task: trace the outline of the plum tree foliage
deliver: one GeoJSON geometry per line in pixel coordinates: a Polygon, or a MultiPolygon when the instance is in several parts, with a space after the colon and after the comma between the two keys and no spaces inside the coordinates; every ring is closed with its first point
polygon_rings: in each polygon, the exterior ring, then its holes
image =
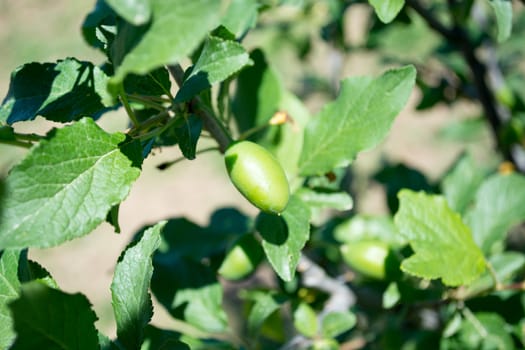
{"type": "MultiPolygon", "coordinates": [[[[396,349],[419,348],[460,349],[516,349],[525,347],[525,233],[525,121],[524,56],[525,14],[523,1],[497,0],[436,1],[424,0],[347,1],[339,0],[97,0],[81,25],[82,40],[105,57],[100,64],[69,56],[55,62],[26,62],[12,72],[8,91],[0,107],[0,143],[28,151],[0,182],[0,348],[23,349],[396,349]],[[133,237],[115,264],[111,292],[117,337],[109,337],[96,327],[97,317],[86,295],[63,292],[49,270],[27,257],[30,249],[53,247],[89,234],[105,221],[119,233],[119,208],[141,173],[144,159],[155,158],[155,150],[179,148],[181,157],[158,165],[158,171],[173,170],[211,150],[227,164],[219,175],[227,177],[254,207],[255,216],[233,208],[217,208],[206,228],[183,217],[167,218],[135,232],[124,232],[133,237]],[[412,95],[418,112],[465,104],[474,105],[477,115],[451,121],[435,136],[463,151],[443,174],[430,176],[405,164],[376,164],[376,174],[355,171],[356,156],[381,144],[412,95]],[[366,213],[358,206],[372,181],[384,187],[386,209],[381,213],[366,213]],[[368,54],[366,70],[375,74],[346,75],[344,64],[355,52],[368,54]],[[118,108],[127,115],[129,126],[110,134],[99,124],[118,108]],[[151,317],[159,306],[174,320],[163,325],[152,325],[151,317]],[[53,129],[45,135],[37,133],[36,117],[53,121],[53,129]],[[362,29],[351,21],[358,13],[362,20],[362,29]],[[321,108],[312,107],[312,101],[323,101],[321,108]]],[[[186,184],[193,191],[203,191],[196,182],[186,184]]]]}

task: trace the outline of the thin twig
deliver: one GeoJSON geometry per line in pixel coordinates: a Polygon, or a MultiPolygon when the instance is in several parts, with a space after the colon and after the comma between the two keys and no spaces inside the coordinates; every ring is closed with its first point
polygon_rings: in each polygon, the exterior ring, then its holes
{"type": "MultiPolygon", "coordinates": [[[[171,161],[166,161],[156,166],[160,170],[164,170],[173,165],[179,162],[183,161],[187,159],[186,157],[179,157],[171,161]]],[[[218,151],[218,147],[208,147],[196,151],[196,154],[200,154],[212,151],[218,151]]]]}

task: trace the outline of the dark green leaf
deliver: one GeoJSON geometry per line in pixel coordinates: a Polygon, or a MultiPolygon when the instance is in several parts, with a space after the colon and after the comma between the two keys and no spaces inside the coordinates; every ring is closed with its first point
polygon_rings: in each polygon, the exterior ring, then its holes
{"type": "Polygon", "coordinates": [[[367,77],[356,77],[347,79],[342,82],[340,94],[335,101],[326,105],[320,113],[308,123],[306,128],[304,144],[300,160],[300,173],[304,175],[323,174],[337,167],[349,165],[359,152],[372,148],[384,138],[397,114],[401,111],[407,101],[415,83],[416,71],[413,66],[407,66],[402,68],[390,70],[378,78],[374,79],[367,77]]]}
{"type": "Polygon", "coordinates": [[[262,125],[268,122],[274,113],[277,112],[283,89],[282,85],[273,69],[269,67],[261,50],[254,50],[250,55],[250,59],[254,62],[253,66],[247,68],[241,71],[237,79],[237,88],[232,103],[232,110],[234,115],[240,132],[244,132],[256,126],[262,125]]]}
{"type": "Polygon", "coordinates": [[[292,196],[286,209],[280,215],[275,215],[264,213],[259,214],[257,221],[257,228],[263,239],[262,245],[268,259],[273,268],[279,276],[285,281],[291,281],[294,277],[296,268],[300,257],[301,251],[309,237],[310,226],[309,225],[310,212],[308,207],[300,200],[296,196],[292,196]]]}
{"type": "Polygon", "coordinates": [[[112,106],[111,99],[106,91],[107,77],[103,71],[91,63],[70,58],[56,63],[29,63],[18,68],[12,74],[8,93],[0,108],[0,122],[11,124],[21,121],[33,120],[36,116],[40,115],[50,120],[60,122],[68,122],[80,119],[85,116],[96,118],[112,106]]]}
{"type": "Polygon", "coordinates": [[[476,194],[474,206],[467,214],[466,221],[471,228],[476,242],[486,254],[496,251],[501,250],[501,245],[507,235],[508,230],[513,226],[525,220],[525,176],[516,174],[508,175],[495,175],[487,179],[481,186],[476,194]]]}
{"type": "Polygon", "coordinates": [[[11,303],[10,307],[13,314],[14,325],[17,336],[16,340],[11,349],[15,350],[52,349],[83,349],[90,350],[99,348],[98,335],[94,323],[97,318],[85,296],[81,294],[68,294],[46,286],[39,282],[35,281],[22,285],[20,298],[11,303]]]}
{"type": "Polygon", "coordinates": [[[121,231],[118,218],[120,206],[118,203],[117,205],[113,206],[108,213],[106,220],[109,224],[113,226],[116,233],[120,233],[121,231]]]}
{"type": "Polygon", "coordinates": [[[8,304],[19,296],[20,292],[20,283],[38,280],[44,284],[52,288],[58,288],[56,283],[45,269],[37,263],[27,259],[27,250],[14,250],[8,249],[0,252],[0,348],[7,348],[15,340],[15,334],[13,330],[13,319],[10,311],[8,308],[8,304]]]}
{"type": "Polygon", "coordinates": [[[188,345],[180,341],[180,334],[167,330],[157,328],[151,325],[149,325],[145,328],[144,341],[140,349],[143,350],[189,350],[190,348],[188,345]]]}
{"type": "Polygon", "coordinates": [[[222,208],[213,213],[208,227],[202,227],[184,218],[180,218],[170,219],[164,228],[162,238],[163,242],[158,253],[163,255],[163,259],[178,259],[184,257],[192,258],[196,261],[200,261],[205,258],[223,253],[231,242],[241,235],[249,231],[249,225],[248,218],[236,209],[228,208],[222,208]]]}
{"type": "Polygon", "coordinates": [[[112,9],[108,6],[104,0],[97,0],[95,7],[86,17],[82,25],[82,34],[85,41],[92,47],[99,49],[103,51],[107,51],[112,41],[114,40],[116,23],[115,19],[116,15],[112,9]]]}
{"type": "Polygon", "coordinates": [[[165,67],[161,67],[152,71],[147,74],[142,76],[131,74],[126,77],[124,81],[124,89],[126,93],[149,96],[153,95],[156,96],[166,95],[170,90],[171,84],[169,73],[165,67]]]}
{"type": "Polygon", "coordinates": [[[416,191],[434,192],[434,187],[422,172],[402,164],[390,165],[392,164],[386,164],[383,168],[374,175],[374,179],[384,185],[386,189],[387,199],[387,203],[390,210],[393,214],[397,211],[399,204],[397,196],[398,192],[402,189],[410,189],[416,191]]]}
{"type": "Polygon", "coordinates": [[[16,139],[15,133],[13,127],[7,125],[3,125],[1,126],[0,127],[0,140],[5,141],[15,141],[16,139]]]}
{"type": "Polygon", "coordinates": [[[58,285],[49,272],[37,262],[28,259],[28,253],[27,249],[21,251],[18,268],[18,276],[21,283],[30,282],[28,281],[38,280],[42,283],[52,288],[59,289],[58,285]]]}
{"type": "Polygon", "coordinates": [[[119,342],[129,349],[138,349],[142,343],[144,334],[144,328],[149,322],[153,313],[152,301],[149,292],[151,277],[153,272],[152,257],[156,249],[160,246],[161,240],[161,232],[166,222],[162,222],[145,231],[140,240],[131,246],[126,250],[122,259],[116,266],[113,281],[111,285],[112,299],[113,308],[117,325],[117,334],[119,342]]]}
{"type": "Polygon", "coordinates": [[[3,210],[0,214],[0,247],[49,247],[89,233],[106,219],[108,211],[126,197],[132,184],[140,173],[140,169],[133,166],[133,161],[119,149],[119,144],[126,138],[122,133],[108,134],[95,124],[92,119],[85,118],[77,123],[52,132],[48,140],[41,141],[39,145],[33,148],[23,161],[12,169],[6,181],[6,196],[3,202],[3,210]]]}
{"type": "MultiPolygon", "coordinates": [[[[142,40],[150,27],[151,22],[138,26],[133,25],[120,18],[115,19],[116,26],[114,30],[116,33],[114,38],[110,38],[107,54],[111,64],[110,68],[112,73],[121,65],[126,55],[136,47],[142,40]]],[[[121,92],[120,89],[120,82],[127,76],[123,76],[118,82],[113,85],[108,85],[108,90],[114,95],[121,92]]],[[[160,67],[152,67],[151,70],[144,72],[129,72],[137,76],[143,76],[155,69],[160,67]]],[[[110,81],[107,83],[111,83],[111,79],[110,81]]]]}
{"type": "Polygon", "coordinates": [[[197,143],[199,139],[201,133],[202,127],[202,119],[197,116],[192,114],[183,120],[183,124],[175,129],[175,133],[177,137],[179,147],[182,153],[186,158],[191,160],[195,159],[196,153],[197,143]]]}
{"type": "Polygon", "coordinates": [[[422,192],[417,193],[407,190],[402,190],[399,195],[400,207],[394,218],[395,223],[399,231],[408,241],[414,251],[414,255],[404,260],[401,265],[401,270],[425,279],[434,279],[441,278],[445,285],[454,286],[469,284],[485,270],[485,262],[482,252],[475,243],[470,230],[462,221],[460,216],[449,208],[445,199],[440,196],[427,195],[422,192]]]}
{"type": "Polygon", "coordinates": [[[107,336],[100,332],[98,332],[98,338],[99,346],[100,350],[118,350],[117,346],[110,340],[107,336]]]}
{"type": "Polygon", "coordinates": [[[215,269],[201,262],[222,255],[232,239],[241,234],[248,232],[246,217],[234,209],[221,209],[213,214],[208,228],[203,228],[185,219],[173,219],[168,222],[163,232],[163,241],[154,258],[154,272],[152,280],[152,290],[159,302],[176,318],[183,319],[202,330],[214,332],[220,332],[227,329],[227,318],[222,306],[222,288],[218,282],[215,269]]]}
{"type": "Polygon", "coordinates": [[[175,97],[175,102],[181,102],[189,100],[200,92],[211,87],[214,84],[225,80],[245,67],[253,63],[243,46],[234,41],[221,39],[221,38],[211,36],[206,39],[206,41],[197,61],[175,97]]]}
{"type": "Polygon", "coordinates": [[[176,63],[192,52],[199,44],[208,32],[219,24],[221,1],[213,0],[196,0],[192,1],[180,0],[151,0],[152,19],[151,24],[138,43],[126,54],[111,81],[112,84],[117,85],[122,81],[127,74],[132,73],[143,75],[154,69],[164,65],[176,63]]]}
{"type": "Polygon", "coordinates": [[[140,25],[145,23],[149,21],[151,16],[151,9],[150,0],[105,0],[106,3],[113,8],[116,13],[127,21],[135,25],[140,25]]]}

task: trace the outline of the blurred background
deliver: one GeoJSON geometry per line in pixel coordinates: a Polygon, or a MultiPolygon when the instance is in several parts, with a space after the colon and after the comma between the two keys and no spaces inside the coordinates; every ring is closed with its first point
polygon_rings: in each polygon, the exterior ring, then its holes
{"type": "MultiPolygon", "coordinates": [[[[111,306],[110,285],[114,267],[120,253],[139,228],[166,218],[183,216],[201,225],[207,225],[211,214],[216,208],[234,206],[249,215],[257,212],[234,190],[225,173],[221,156],[217,153],[204,153],[195,160],[181,162],[164,171],[157,170],[156,165],[180,156],[177,148],[165,148],[156,151],[145,161],[142,173],[120,210],[121,234],[115,234],[111,225],[104,224],[91,234],[56,248],[30,251],[30,256],[48,269],[64,291],[71,293],[82,292],[89,298],[99,318],[98,328],[112,338],[116,333],[111,306]]],[[[323,30],[330,30],[330,1],[317,1],[306,14],[291,5],[262,14],[260,28],[244,38],[248,48],[263,47],[270,62],[280,74],[287,87],[301,96],[313,116],[327,100],[332,99],[339,80],[349,76],[369,74],[377,75],[396,63],[387,60],[375,50],[367,48],[373,15],[369,6],[362,4],[352,6],[342,17],[345,45],[352,48],[343,52],[335,49],[330,41],[323,37],[323,30]],[[298,25],[284,28],[274,24],[309,15],[309,21],[297,21],[298,25]],[[297,57],[297,45],[305,45],[305,57],[297,57]]],[[[373,176],[379,171],[403,165],[406,169],[406,176],[416,181],[423,179],[430,183],[440,177],[466,149],[472,153],[480,164],[498,164],[499,159],[493,150],[493,143],[486,125],[475,122],[481,111],[478,105],[465,99],[451,104],[439,103],[427,109],[416,110],[422,96],[420,89],[415,89],[407,106],[395,122],[387,139],[376,149],[362,153],[356,161],[353,170],[353,189],[357,212],[371,214],[387,212],[385,191],[378,176],[373,176]],[[460,127],[470,120],[474,121],[467,131],[460,127]]],[[[94,1],[40,0],[0,0],[0,94],[3,98],[8,90],[10,73],[19,65],[33,61],[48,62],[71,56],[101,64],[104,56],[84,44],[80,30],[84,18],[94,5],[94,1]]],[[[22,157],[25,151],[17,148],[0,145],[0,175],[5,176],[10,168],[22,157]]],[[[103,116],[99,123],[107,132],[122,131],[127,127],[127,119],[121,110],[103,116]]],[[[18,130],[33,130],[37,124],[43,134],[53,125],[38,119],[29,125],[16,125],[18,130]]],[[[167,319],[162,309],[156,307],[153,323],[160,324],[167,319]]],[[[417,62],[425,53],[405,50],[417,62]]],[[[432,40],[425,40],[425,44],[432,45],[432,40]]]]}

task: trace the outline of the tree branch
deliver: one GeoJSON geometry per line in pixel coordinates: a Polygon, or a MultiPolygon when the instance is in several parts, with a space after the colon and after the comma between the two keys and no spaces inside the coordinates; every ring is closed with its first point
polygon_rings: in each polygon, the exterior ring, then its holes
{"type": "Polygon", "coordinates": [[[476,54],[477,47],[473,44],[467,34],[458,23],[454,23],[453,28],[449,28],[439,21],[430,10],[425,7],[417,0],[406,0],[406,4],[419,14],[433,30],[442,36],[456,48],[462,55],[470,69],[473,81],[477,91],[478,98],[483,108],[485,117],[488,122],[498,149],[502,154],[505,159],[511,161],[517,168],[520,172],[525,172],[525,162],[521,159],[516,152],[511,152],[502,142],[500,135],[501,130],[507,118],[502,114],[489,83],[487,82],[489,70],[487,66],[476,54]]]}

